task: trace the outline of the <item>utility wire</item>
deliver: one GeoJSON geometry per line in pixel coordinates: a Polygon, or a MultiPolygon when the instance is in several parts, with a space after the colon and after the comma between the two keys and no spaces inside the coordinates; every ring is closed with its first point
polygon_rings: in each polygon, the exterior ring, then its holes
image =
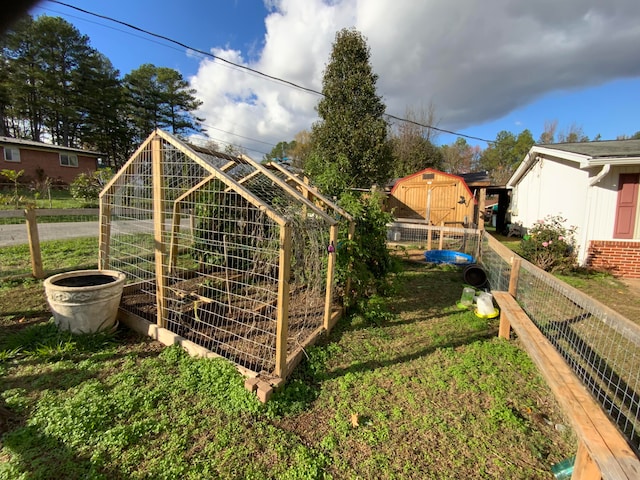
{"type": "MultiPolygon", "coordinates": [[[[225,59],[208,52],[192,47],[169,37],[152,32],[120,20],[104,15],[92,12],[58,0],[48,0],[49,2],[58,4],[92,16],[116,23],[127,27],[153,37],[172,43],[186,49],[217,60],[232,66],[280,83],[320,96],[325,95],[321,92],[295,83],[260,71],[225,59]]],[[[430,125],[423,124],[415,121],[403,118],[390,114],[384,114],[388,117],[396,120],[413,124],[425,128],[470,139],[477,140],[491,144],[495,143],[494,141],[449,130],[443,129],[430,125]]]]}
{"type": "Polygon", "coordinates": [[[246,66],[235,63],[213,54],[187,45],[181,42],[160,34],[155,33],[105,15],[98,14],[63,2],[56,0],[48,0],[48,1],[100,18],[117,23],[132,29],[177,45],[200,54],[207,56],[236,67],[278,82],[283,83],[302,90],[315,94],[322,95],[322,93],[310,88],[302,86],[290,81],[264,73],[246,66]]]}
{"type": "Polygon", "coordinates": [[[422,127],[431,129],[440,132],[459,136],[467,138],[481,141],[492,144],[496,141],[489,140],[474,136],[463,134],[453,131],[437,127],[430,125],[425,125],[421,123],[408,119],[401,118],[393,115],[385,113],[384,115],[392,119],[404,122],[409,123],[422,127]]]}

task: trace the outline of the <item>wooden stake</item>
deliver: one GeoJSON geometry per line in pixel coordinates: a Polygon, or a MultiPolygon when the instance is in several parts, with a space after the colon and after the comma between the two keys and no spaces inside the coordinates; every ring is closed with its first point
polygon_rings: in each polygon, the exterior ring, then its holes
{"type": "Polygon", "coordinates": [[[338,226],[333,224],[330,228],[330,245],[334,245],[334,251],[329,253],[327,272],[326,293],[325,302],[324,323],[324,327],[328,332],[331,327],[332,306],[333,300],[333,294],[335,270],[335,263],[336,259],[335,246],[337,241],[338,231],[338,226]]]}
{"type": "Polygon", "coordinates": [[[112,199],[111,195],[107,194],[100,198],[100,209],[99,216],[100,220],[99,243],[99,252],[98,267],[101,269],[109,269],[110,261],[109,257],[110,251],[111,218],[111,208],[110,203],[112,199]]]}
{"type": "Polygon", "coordinates": [[[479,195],[478,214],[478,218],[477,227],[480,231],[484,230],[484,215],[486,200],[486,188],[480,188],[479,195]]]}
{"type": "Polygon", "coordinates": [[[521,257],[514,256],[511,263],[511,268],[509,284],[508,290],[511,295],[515,298],[517,297],[517,291],[519,278],[519,274],[521,263],[521,257]]]}
{"type": "Polygon", "coordinates": [[[44,274],[41,255],[37,222],[36,213],[33,207],[28,207],[24,212],[26,219],[31,260],[32,271],[33,275],[36,279],[40,279],[44,278],[44,274]]]}
{"type": "Polygon", "coordinates": [[[287,374],[287,348],[288,332],[289,310],[289,287],[291,260],[292,239],[291,238],[291,226],[287,224],[281,227],[280,234],[280,249],[279,272],[277,324],[276,335],[276,344],[275,375],[281,378],[286,378],[287,374]]]}

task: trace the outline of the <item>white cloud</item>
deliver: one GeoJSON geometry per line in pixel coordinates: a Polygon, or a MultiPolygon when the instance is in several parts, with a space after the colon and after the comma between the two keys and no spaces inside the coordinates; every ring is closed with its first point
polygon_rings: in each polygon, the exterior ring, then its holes
{"type": "MultiPolygon", "coordinates": [[[[603,83],[618,78],[640,76],[640,3],[636,0],[541,0],[533,2],[529,0],[459,0],[455,2],[400,0],[352,0],[332,1],[310,0],[268,0],[269,14],[265,20],[266,32],[263,48],[252,64],[245,61],[240,51],[212,48],[214,54],[263,72],[320,91],[322,76],[337,30],[354,25],[368,39],[374,71],[379,75],[378,91],[383,97],[389,113],[403,117],[407,106],[434,104],[442,128],[459,129],[498,118],[552,91],[578,89],[603,83]]],[[[295,133],[310,126],[316,117],[317,96],[227,66],[217,61],[203,60],[192,82],[204,104],[200,113],[218,131],[211,131],[212,137],[265,151],[270,147],[225,134],[221,130],[272,143],[292,139],[295,133]]]]}

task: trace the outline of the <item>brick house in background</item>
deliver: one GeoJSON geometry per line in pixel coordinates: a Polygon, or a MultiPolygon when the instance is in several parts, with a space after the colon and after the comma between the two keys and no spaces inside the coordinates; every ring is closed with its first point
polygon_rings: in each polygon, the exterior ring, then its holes
{"type": "Polygon", "coordinates": [[[64,147],[33,141],[0,136],[0,170],[6,169],[15,171],[24,170],[24,175],[19,179],[23,183],[45,176],[50,178],[57,183],[69,184],[81,173],[91,173],[96,171],[99,165],[99,159],[106,159],[106,154],[74,148],[64,147]]]}

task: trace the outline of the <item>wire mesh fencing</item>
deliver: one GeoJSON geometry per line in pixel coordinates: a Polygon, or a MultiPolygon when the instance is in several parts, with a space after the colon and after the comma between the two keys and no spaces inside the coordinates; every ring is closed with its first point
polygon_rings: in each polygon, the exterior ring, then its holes
{"type": "Polygon", "coordinates": [[[387,225],[387,241],[391,244],[407,246],[427,250],[451,250],[471,255],[474,259],[478,258],[480,243],[480,230],[474,229],[427,225],[425,223],[405,221],[396,221],[387,225]]]}
{"type": "MultiPolygon", "coordinates": [[[[625,436],[638,455],[640,450],[640,326],[525,260],[521,259],[515,298],[531,320],[552,344],[625,436]]],[[[492,290],[508,290],[511,273],[511,260],[516,254],[507,250],[485,232],[482,244],[482,264],[487,272],[492,290]]]]}
{"type": "Polygon", "coordinates": [[[123,309],[169,330],[256,373],[280,376],[287,373],[286,360],[324,326],[326,317],[339,302],[339,297],[331,295],[335,285],[331,270],[333,259],[326,246],[338,241],[336,221],[252,160],[193,148],[162,132],[142,146],[101,194],[101,266],[127,272],[129,284],[125,289],[122,302],[123,309]]]}

